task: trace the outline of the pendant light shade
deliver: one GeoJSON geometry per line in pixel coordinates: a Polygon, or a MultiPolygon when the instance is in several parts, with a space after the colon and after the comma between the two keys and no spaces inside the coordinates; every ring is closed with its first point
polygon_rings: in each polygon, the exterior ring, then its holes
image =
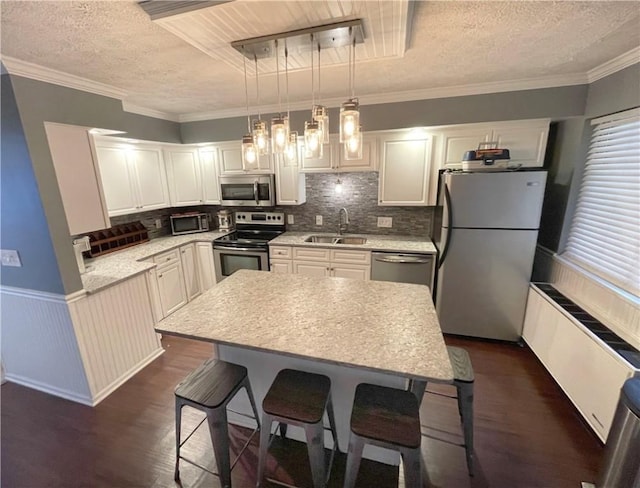
{"type": "Polygon", "coordinates": [[[298,131],[293,131],[289,133],[289,137],[284,159],[284,166],[297,166],[299,157],[298,146],[298,131]]]}
{"type": "Polygon", "coordinates": [[[256,147],[253,141],[253,136],[250,134],[245,134],[242,139],[242,161],[244,169],[250,169],[258,167],[258,152],[256,147]]]}
{"type": "Polygon", "coordinates": [[[358,160],[362,159],[363,155],[362,137],[362,133],[361,128],[358,128],[358,131],[353,134],[345,141],[344,146],[344,156],[345,160],[358,160]]]}
{"type": "Polygon", "coordinates": [[[271,123],[272,147],[273,152],[276,153],[281,154],[285,152],[289,138],[289,119],[285,116],[279,116],[273,118],[271,123]]]}
{"type": "Polygon", "coordinates": [[[326,107],[321,105],[315,105],[313,108],[313,120],[317,122],[321,133],[321,144],[329,144],[329,120],[328,111],[326,107]]]}
{"type": "Polygon", "coordinates": [[[252,131],[254,143],[258,151],[258,155],[264,155],[268,154],[269,150],[269,135],[266,124],[263,120],[258,119],[253,121],[253,131],[252,131]]]}
{"type": "Polygon", "coordinates": [[[359,105],[357,97],[343,103],[340,110],[340,143],[346,143],[351,138],[359,132],[360,122],[359,105]]]}
{"type": "Polygon", "coordinates": [[[319,128],[319,124],[315,121],[306,121],[305,126],[304,138],[305,144],[305,158],[318,159],[322,158],[323,154],[322,134],[319,128]]]}

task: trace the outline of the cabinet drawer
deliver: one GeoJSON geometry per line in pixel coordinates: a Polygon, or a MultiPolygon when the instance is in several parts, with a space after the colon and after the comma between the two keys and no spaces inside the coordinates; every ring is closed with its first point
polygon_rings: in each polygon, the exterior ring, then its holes
{"type": "Polygon", "coordinates": [[[172,263],[179,260],[180,256],[179,249],[173,249],[173,250],[160,254],[156,255],[153,260],[159,267],[163,265],[172,263]]]}
{"type": "Polygon", "coordinates": [[[280,259],[292,259],[292,248],[289,246],[270,246],[269,251],[270,257],[276,257],[280,259]]]}
{"type": "Polygon", "coordinates": [[[332,262],[341,263],[357,264],[368,265],[371,263],[371,251],[363,251],[340,249],[332,249],[330,258],[332,262]]]}
{"type": "Polygon", "coordinates": [[[322,261],[329,261],[330,257],[330,249],[323,249],[300,247],[293,247],[293,259],[305,260],[322,261]]]}

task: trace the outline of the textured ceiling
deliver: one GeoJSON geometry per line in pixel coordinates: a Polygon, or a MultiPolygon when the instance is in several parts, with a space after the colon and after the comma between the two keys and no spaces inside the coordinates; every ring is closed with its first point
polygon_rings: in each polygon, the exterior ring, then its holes
{"type": "MultiPolygon", "coordinates": [[[[357,62],[356,94],[362,96],[490,82],[504,82],[556,75],[582,74],[640,45],[640,6],[639,2],[595,1],[525,2],[474,2],[416,2],[411,32],[404,55],[357,62]]],[[[127,92],[125,102],[169,113],[181,114],[241,109],[245,104],[242,72],[228,63],[212,57],[153,22],[137,3],[126,1],[3,1],[1,5],[1,53],[7,56],[112,86],[127,92]]],[[[311,11],[330,11],[336,19],[360,15],[368,2],[351,2],[339,0],[306,2],[263,2],[238,0],[212,8],[220,9],[219,29],[228,32],[247,20],[237,17],[237,10],[248,9],[274,19],[290,18],[291,28],[314,24],[311,11]]],[[[347,66],[338,65],[322,67],[322,98],[346,98],[347,66]]],[[[304,69],[290,74],[290,98],[292,102],[310,100],[310,71],[304,69]]],[[[265,105],[277,103],[275,75],[264,75],[260,80],[261,102],[265,105]]],[[[374,49],[368,40],[356,50],[364,58],[366,49],[374,49]]],[[[255,85],[250,83],[251,104],[255,104],[255,85]]],[[[388,2],[380,1],[381,9],[391,10],[388,2]]],[[[381,29],[395,28],[393,22],[387,22],[381,29]]]]}

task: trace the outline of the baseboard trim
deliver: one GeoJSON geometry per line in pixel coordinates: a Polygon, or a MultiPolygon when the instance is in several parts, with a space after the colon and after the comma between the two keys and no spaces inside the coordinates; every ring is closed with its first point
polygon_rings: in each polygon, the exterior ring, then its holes
{"type": "Polygon", "coordinates": [[[165,351],[161,346],[157,349],[139,363],[127,371],[117,379],[97,393],[93,396],[93,400],[90,405],[95,406],[99,404],[103,400],[114,391],[131,378],[158,357],[162,355],[165,351]]]}
{"type": "Polygon", "coordinates": [[[94,406],[94,404],[90,397],[66,390],[55,387],[17,375],[10,374],[6,374],[5,379],[9,382],[14,383],[52,395],[89,406],[94,406]]]}

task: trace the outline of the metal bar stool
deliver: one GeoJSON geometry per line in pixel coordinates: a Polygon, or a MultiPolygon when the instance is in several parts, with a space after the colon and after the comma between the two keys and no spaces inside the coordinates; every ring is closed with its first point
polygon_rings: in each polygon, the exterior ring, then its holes
{"type": "Polygon", "coordinates": [[[224,488],[231,488],[231,471],[255,434],[260,428],[259,418],[250,385],[246,367],[211,358],[205,362],[187,376],[175,389],[176,429],[176,457],[174,479],[179,482],[179,463],[181,459],[219,477],[224,488]],[[254,417],[246,416],[255,419],[257,426],[240,451],[232,466],[230,462],[227,416],[227,405],[241,388],[245,388],[254,413],[254,417]],[[180,455],[180,449],[189,439],[206,419],[207,420],[216,460],[217,474],[202,466],[180,455]],[[182,408],[186,405],[204,412],[206,416],[182,443],[180,443],[182,408]]]}
{"type": "Polygon", "coordinates": [[[344,488],[353,488],[355,484],[365,443],[393,450],[399,451],[403,460],[405,484],[409,488],[422,488],[422,475],[421,438],[418,400],[414,394],[409,391],[363,383],[356,388],[351,420],[351,428],[345,478],[344,488]]]}
{"type": "Polygon", "coordinates": [[[285,437],[287,424],[305,428],[305,432],[314,488],[320,488],[326,486],[330,475],[335,453],[338,447],[336,427],[331,396],[331,381],[327,376],[289,369],[284,369],[278,373],[264,399],[263,404],[262,430],[260,440],[257,488],[261,487],[265,472],[268,448],[272,439],[270,433],[272,422],[279,422],[281,436],[285,437]],[[329,468],[325,470],[324,431],[323,417],[326,410],[334,443],[329,462],[329,468]]]}
{"type": "MultiPolygon", "coordinates": [[[[458,409],[463,429],[464,442],[463,446],[466,452],[466,458],[469,476],[474,476],[473,422],[474,373],[472,365],[468,352],[465,349],[451,346],[446,346],[452,366],[454,375],[454,380],[453,384],[457,391],[457,395],[453,396],[433,391],[425,390],[426,393],[457,399],[458,409]]],[[[442,440],[429,435],[423,434],[424,436],[442,440]]]]}

